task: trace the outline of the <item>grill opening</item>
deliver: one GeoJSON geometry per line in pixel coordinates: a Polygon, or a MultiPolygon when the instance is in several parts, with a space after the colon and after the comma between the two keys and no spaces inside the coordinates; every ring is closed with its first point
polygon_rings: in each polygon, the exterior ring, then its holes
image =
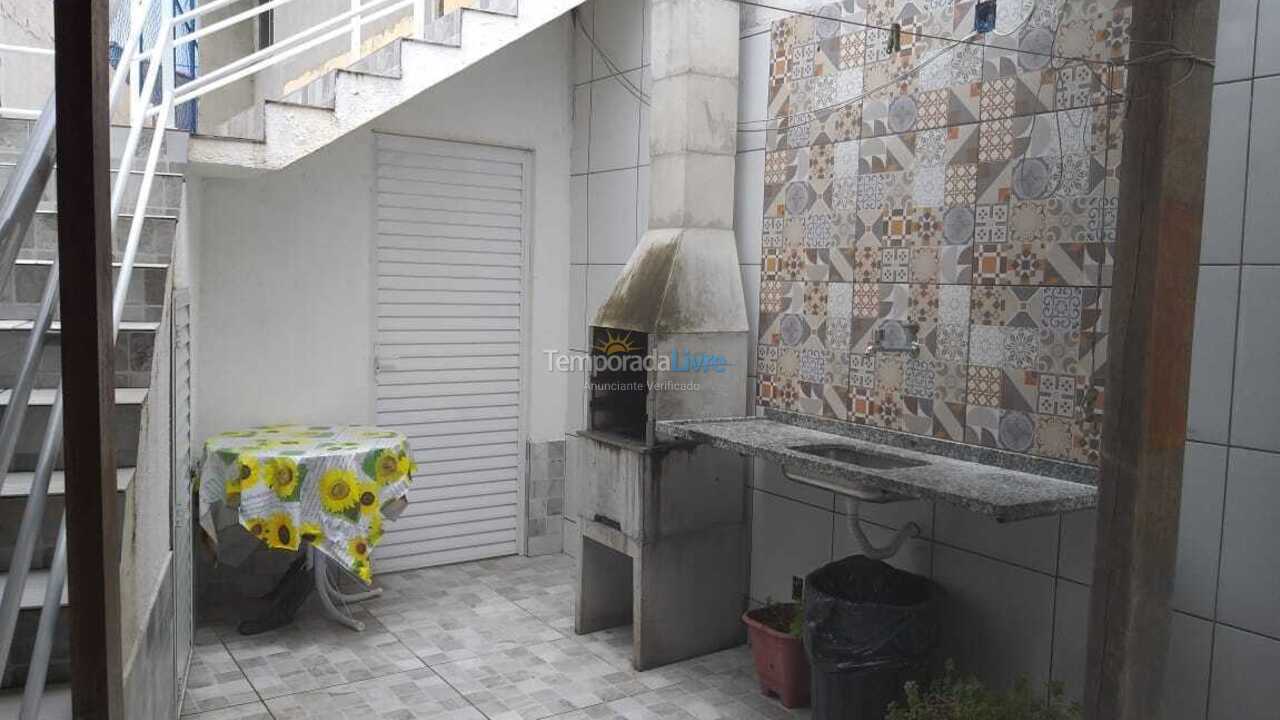
{"type": "Polygon", "coordinates": [[[648,392],[648,376],[646,359],[648,355],[648,337],[643,333],[599,327],[592,327],[591,374],[589,412],[589,427],[594,431],[609,433],[645,442],[648,422],[647,400],[648,392]]]}

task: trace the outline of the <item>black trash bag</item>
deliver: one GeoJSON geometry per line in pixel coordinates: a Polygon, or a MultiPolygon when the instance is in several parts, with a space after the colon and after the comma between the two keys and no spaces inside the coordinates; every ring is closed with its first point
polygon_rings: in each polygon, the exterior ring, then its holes
{"type": "Polygon", "coordinates": [[[926,578],[899,570],[883,562],[856,555],[823,566],[806,577],[804,597],[804,642],[814,667],[832,671],[847,671],[871,668],[917,658],[933,650],[938,640],[938,600],[936,586],[926,578]]]}
{"type": "Polygon", "coordinates": [[[902,699],[906,681],[923,681],[928,671],[930,655],[937,644],[939,596],[935,585],[929,580],[860,555],[833,562],[811,573],[806,579],[804,598],[804,643],[812,668],[813,720],[882,720],[890,703],[902,699]]]}

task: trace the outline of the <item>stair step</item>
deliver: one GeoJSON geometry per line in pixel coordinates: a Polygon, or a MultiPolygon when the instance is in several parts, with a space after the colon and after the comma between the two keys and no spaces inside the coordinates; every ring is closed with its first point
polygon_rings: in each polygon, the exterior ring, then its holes
{"type": "Polygon", "coordinates": [[[471,4],[462,7],[467,9],[479,12],[509,16],[510,17],[518,17],[518,0],[473,0],[471,4]]]}
{"type": "MultiPolygon", "coordinates": [[[[34,472],[27,471],[21,472],[12,471],[7,474],[3,487],[0,491],[0,498],[23,498],[29,496],[34,477],[34,472]]],[[[65,494],[65,470],[56,470],[51,474],[48,492],[49,496],[61,496],[65,494]]],[[[126,492],[134,477],[137,468],[129,467],[122,467],[117,469],[117,490],[122,493],[126,492]]]]}
{"type": "MultiPolygon", "coordinates": [[[[48,684],[44,693],[37,720],[66,720],[72,717],[72,693],[70,684],[66,683],[48,684]]],[[[18,718],[22,700],[22,688],[16,688],[0,692],[0,718],[18,718]]]]}
{"type": "MultiPolygon", "coordinates": [[[[49,580],[50,572],[44,569],[34,569],[29,571],[21,599],[20,607],[24,610],[40,609],[43,605],[44,597],[49,580]]],[[[68,592],[67,585],[64,581],[63,586],[61,604],[65,608],[68,604],[68,592]]],[[[2,593],[8,581],[9,573],[0,573],[0,593],[2,593]]]]}
{"type": "MultiPolygon", "coordinates": [[[[2,319],[0,323],[0,332],[11,331],[30,331],[34,325],[34,320],[14,319],[2,319]]],[[[155,332],[159,327],[159,322],[131,322],[125,321],[120,324],[120,332],[155,332]]],[[[50,332],[61,333],[62,321],[55,321],[51,323],[50,332]]]]}
{"type": "MultiPolygon", "coordinates": [[[[141,405],[147,396],[147,388],[115,388],[115,405],[120,406],[130,406],[141,405]]],[[[52,406],[57,394],[57,390],[53,388],[38,388],[32,390],[29,401],[29,406],[52,406]]],[[[0,407],[7,407],[10,401],[12,390],[0,391],[0,407]]]]}

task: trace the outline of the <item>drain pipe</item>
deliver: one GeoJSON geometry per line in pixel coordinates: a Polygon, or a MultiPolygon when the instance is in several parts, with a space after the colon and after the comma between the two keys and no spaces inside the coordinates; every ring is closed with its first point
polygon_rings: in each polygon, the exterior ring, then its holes
{"type": "Polygon", "coordinates": [[[848,525],[856,543],[864,555],[875,560],[885,560],[894,556],[908,539],[919,537],[922,529],[913,521],[910,522],[898,529],[891,541],[886,546],[876,546],[869,539],[862,528],[858,513],[860,506],[860,501],[856,499],[851,499],[851,511],[847,518],[848,525]]]}

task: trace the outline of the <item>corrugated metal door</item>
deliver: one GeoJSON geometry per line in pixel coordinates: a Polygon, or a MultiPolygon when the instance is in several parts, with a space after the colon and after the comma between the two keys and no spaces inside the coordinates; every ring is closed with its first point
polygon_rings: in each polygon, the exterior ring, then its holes
{"type": "Polygon", "coordinates": [[[524,462],[521,389],[524,301],[523,279],[527,244],[531,155],[524,151],[376,133],[376,347],[377,423],[408,435],[419,466],[404,515],[390,524],[374,555],[377,572],[437,565],[516,553],[524,462]]]}

